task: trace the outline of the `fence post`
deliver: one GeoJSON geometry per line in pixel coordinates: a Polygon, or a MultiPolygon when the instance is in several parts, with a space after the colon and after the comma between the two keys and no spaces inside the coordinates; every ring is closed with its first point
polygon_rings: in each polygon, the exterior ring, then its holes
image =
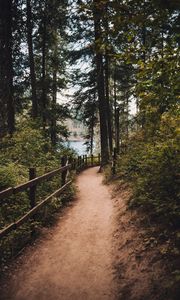
{"type": "Polygon", "coordinates": [[[117,133],[116,140],[116,154],[119,154],[120,148],[120,109],[118,106],[116,113],[117,114],[116,119],[116,126],[117,130],[116,135],[117,133]]]}
{"type": "Polygon", "coordinates": [[[85,162],[87,168],[88,163],[88,159],[86,154],[85,157],[85,162]]]}
{"type": "MultiPolygon", "coordinates": [[[[66,175],[67,171],[65,170],[61,172],[61,186],[65,185],[66,181],[66,175]]],[[[61,159],[61,167],[64,167],[66,164],[66,158],[64,155],[61,159]]]]}
{"type": "Polygon", "coordinates": [[[79,169],[79,164],[80,162],[79,157],[78,155],[76,162],[76,173],[78,173],[79,169]]]}
{"type": "Polygon", "coordinates": [[[101,165],[101,154],[99,152],[98,157],[98,164],[101,165]]]}
{"type": "Polygon", "coordinates": [[[79,167],[79,155],[77,158],[77,166],[76,170],[78,173],[79,167]]]}
{"type": "Polygon", "coordinates": [[[91,156],[91,166],[93,166],[93,153],[91,156]]]}
{"type": "Polygon", "coordinates": [[[76,168],[77,162],[76,164],[77,161],[75,157],[74,159],[74,169],[76,172],[76,168]]]}
{"type": "Polygon", "coordinates": [[[80,171],[82,167],[82,156],[80,156],[80,171]]]}
{"type": "MultiPolygon", "coordinates": [[[[29,188],[29,193],[30,207],[31,209],[35,207],[36,203],[36,185],[33,186],[29,188]]],[[[35,178],[36,178],[36,168],[32,167],[30,168],[29,169],[29,180],[31,180],[35,178]]],[[[35,217],[34,215],[31,219],[32,222],[30,226],[31,230],[31,238],[33,238],[35,234],[35,228],[33,222],[34,220],[35,222],[35,217]]]]}
{"type": "Polygon", "coordinates": [[[70,164],[69,170],[72,170],[73,168],[73,160],[71,156],[68,158],[68,164],[70,164]]]}
{"type": "MultiPolygon", "coordinates": [[[[36,203],[36,186],[31,186],[33,187],[30,187],[29,191],[29,195],[30,205],[31,209],[35,207],[36,203]]],[[[29,180],[31,180],[35,178],[36,178],[36,168],[32,167],[34,168],[29,168],[29,180]]]]}
{"type": "Polygon", "coordinates": [[[116,173],[116,164],[117,152],[116,148],[114,148],[113,159],[112,172],[113,175],[117,174],[116,173]]]}
{"type": "Polygon", "coordinates": [[[76,159],[72,158],[72,170],[76,169],[75,168],[75,160],[76,159]]]}

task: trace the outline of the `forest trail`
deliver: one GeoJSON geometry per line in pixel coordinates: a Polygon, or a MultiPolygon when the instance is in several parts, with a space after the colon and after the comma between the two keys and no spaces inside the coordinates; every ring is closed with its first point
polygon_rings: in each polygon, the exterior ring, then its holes
{"type": "Polygon", "coordinates": [[[89,299],[96,300],[110,300],[117,299],[115,295],[115,286],[113,272],[112,238],[114,229],[113,214],[113,204],[110,193],[107,186],[103,185],[102,181],[103,177],[98,173],[98,169],[96,166],[85,171],[78,176],[77,183],[78,189],[77,200],[73,203],[72,207],[68,208],[58,222],[58,223],[37,246],[32,252],[27,254],[20,266],[15,271],[7,287],[8,295],[3,296],[3,300],[7,299],[20,300],[70,300],[68,299],[77,300],[89,299]]]}

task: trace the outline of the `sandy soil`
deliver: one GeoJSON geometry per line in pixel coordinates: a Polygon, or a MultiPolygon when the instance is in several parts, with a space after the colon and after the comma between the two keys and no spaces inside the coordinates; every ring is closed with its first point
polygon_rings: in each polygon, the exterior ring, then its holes
{"type": "Polygon", "coordinates": [[[72,207],[68,209],[55,228],[49,232],[43,241],[36,245],[36,247],[24,255],[21,264],[14,270],[10,280],[6,285],[1,294],[1,299],[26,300],[59,300],[57,299],[66,300],[70,299],[74,300],[89,299],[96,300],[117,299],[115,293],[116,288],[113,274],[114,270],[113,265],[112,244],[112,238],[114,229],[113,218],[113,203],[107,186],[102,184],[102,175],[97,173],[98,168],[93,168],[85,171],[78,177],[77,184],[79,190],[77,198],[72,207]]]}
{"type": "Polygon", "coordinates": [[[116,224],[115,228],[113,243],[114,241],[114,267],[116,270],[116,280],[118,284],[118,291],[116,297],[119,300],[173,300],[172,294],[167,294],[165,287],[169,285],[168,278],[167,263],[160,252],[169,244],[166,241],[159,243],[156,236],[157,227],[151,223],[145,215],[135,210],[129,210],[127,207],[127,202],[132,192],[124,185],[120,182],[119,186],[115,184],[115,188],[113,191],[113,199],[116,224]]]}
{"type": "Polygon", "coordinates": [[[161,253],[168,245],[168,241],[158,244],[154,234],[153,225],[143,223],[144,216],[136,211],[127,210],[127,201],[130,195],[128,188],[118,184],[108,187],[102,183],[103,175],[98,173],[98,168],[93,168],[85,171],[78,176],[77,183],[78,189],[77,200],[72,202],[72,206],[64,210],[63,214],[59,216],[57,224],[49,229],[44,229],[40,239],[36,240],[35,245],[28,247],[10,268],[8,277],[4,279],[0,295],[1,300],[86,300],[172,300],[171,294],[167,295],[165,286],[168,276],[161,253]]]}

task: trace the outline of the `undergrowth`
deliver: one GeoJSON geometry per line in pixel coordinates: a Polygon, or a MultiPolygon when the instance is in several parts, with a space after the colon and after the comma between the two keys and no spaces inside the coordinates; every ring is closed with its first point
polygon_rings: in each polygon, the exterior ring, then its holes
{"type": "Polygon", "coordinates": [[[147,230],[151,231],[151,226],[156,227],[155,237],[156,241],[162,247],[161,251],[162,259],[166,261],[169,274],[167,274],[168,284],[162,292],[166,300],[166,296],[172,294],[172,299],[179,299],[180,292],[178,287],[180,282],[179,257],[180,236],[179,229],[180,221],[179,198],[179,169],[180,165],[179,148],[179,129],[178,124],[179,120],[178,116],[166,112],[162,117],[158,131],[152,136],[147,136],[142,129],[131,135],[126,146],[126,151],[118,156],[116,163],[116,173],[113,177],[110,165],[105,172],[106,181],[110,180],[118,185],[127,184],[131,191],[131,195],[128,202],[129,209],[139,210],[140,214],[144,216],[147,224],[142,224],[142,226],[147,226],[147,230]],[[166,291],[167,295],[164,294],[166,291]]]}
{"type": "MultiPolygon", "coordinates": [[[[57,149],[52,148],[50,141],[46,138],[36,123],[31,122],[28,120],[22,120],[17,126],[17,130],[12,138],[6,137],[2,140],[0,147],[0,191],[4,190],[7,188],[16,186],[29,180],[29,167],[36,167],[36,175],[39,176],[44,174],[59,167],[61,162],[61,157],[64,155],[73,156],[72,152],[61,145],[61,143],[57,149]]],[[[12,257],[28,242],[32,239],[32,232],[37,234],[42,226],[48,226],[53,221],[54,213],[60,210],[62,206],[75,196],[73,183],[61,196],[54,198],[31,219],[23,225],[17,230],[10,233],[0,241],[0,255],[1,259],[0,264],[5,264],[7,259],[12,257]]],[[[6,226],[17,220],[30,210],[29,191],[27,190],[1,200],[0,207],[0,229],[2,229],[6,226]]],[[[56,176],[37,185],[36,194],[36,203],[39,203],[61,186],[61,174],[56,175],[56,176]]]]}

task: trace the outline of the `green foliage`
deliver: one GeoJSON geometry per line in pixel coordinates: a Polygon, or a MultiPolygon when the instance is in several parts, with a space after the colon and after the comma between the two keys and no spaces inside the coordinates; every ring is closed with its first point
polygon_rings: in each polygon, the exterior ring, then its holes
{"type": "Polygon", "coordinates": [[[178,202],[179,196],[179,163],[180,159],[178,149],[179,149],[178,138],[178,117],[172,113],[166,113],[162,115],[159,129],[157,136],[147,142],[144,141],[143,134],[135,135],[130,139],[127,152],[121,156],[118,162],[118,174],[122,176],[127,181],[131,182],[133,190],[133,196],[130,202],[131,205],[137,205],[144,208],[152,215],[161,219],[161,221],[176,225],[178,224],[180,217],[178,202]]]}
{"type": "MultiPolygon", "coordinates": [[[[11,139],[9,136],[4,137],[1,144],[0,162],[0,191],[10,187],[13,187],[28,181],[29,179],[29,167],[36,167],[37,176],[39,176],[57,168],[60,166],[60,158],[64,155],[71,155],[72,151],[67,149],[60,145],[58,151],[53,148],[49,139],[43,135],[43,130],[38,128],[39,126],[38,122],[33,122],[26,118],[20,119],[15,133],[11,139]]],[[[32,228],[38,228],[45,224],[49,224],[53,218],[53,214],[63,206],[61,205],[73,197],[74,190],[71,186],[61,199],[61,197],[55,198],[36,214],[35,219],[31,220],[9,235],[0,242],[0,256],[3,258],[11,256],[15,252],[19,250],[28,240],[31,236],[32,228]]],[[[1,200],[0,209],[0,229],[1,229],[17,220],[30,210],[29,191],[27,190],[1,200]]],[[[55,191],[61,186],[61,176],[59,173],[58,175],[37,185],[36,194],[36,203],[41,201],[55,191]]]]}
{"type": "Polygon", "coordinates": [[[56,161],[57,164],[57,155],[55,156],[49,140],[44,137],[42,130],[38,129],[39,124],[31,121],[23,117],[19,122],[17,126],[17,130],[11,139],[7,136],[3,139],[1,145],[2,149],[1,154],[1,162],[5,162],[12,161],[18,164],[21,164],[27,167],[34,166],[40,167],[41,166],[46,166],[51,165],[51,162],[56,161]]]}

